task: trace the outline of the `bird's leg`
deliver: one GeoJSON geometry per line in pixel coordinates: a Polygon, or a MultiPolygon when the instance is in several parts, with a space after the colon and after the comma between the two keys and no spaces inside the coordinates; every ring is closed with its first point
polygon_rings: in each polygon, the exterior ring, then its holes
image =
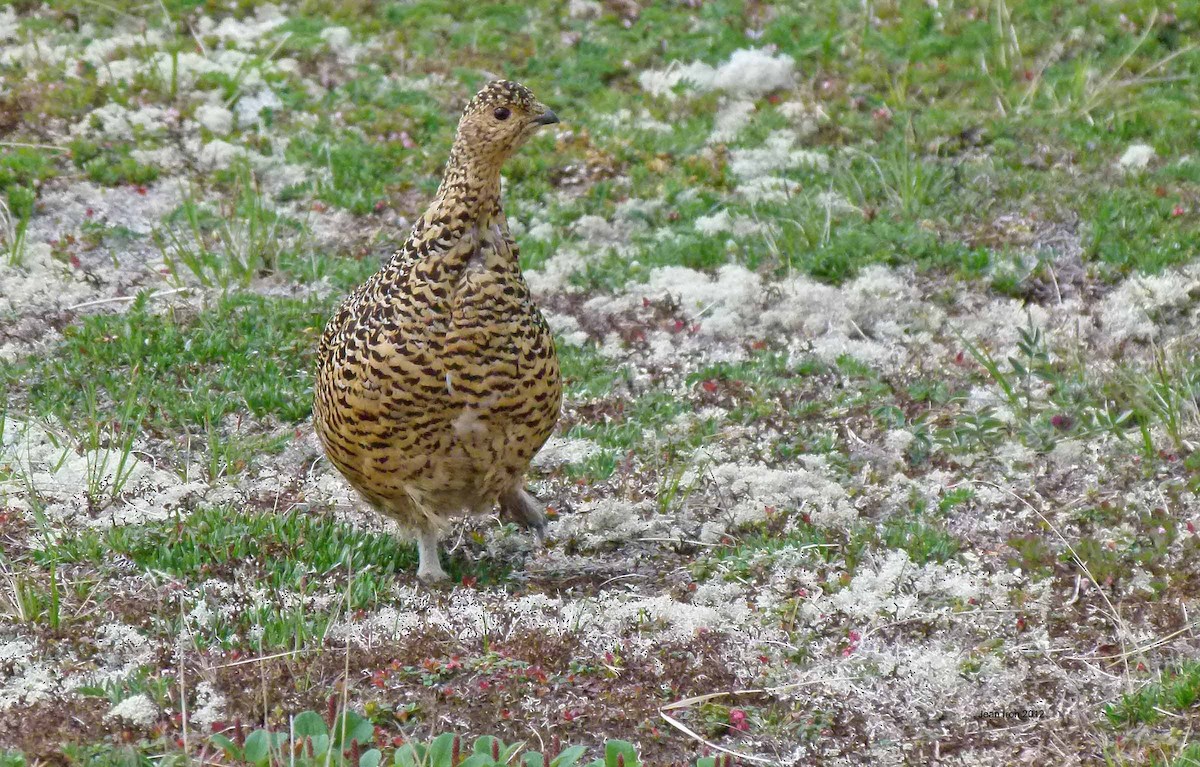
{"type": "Polygon", "coordinates": [[[439,558],[438,535],[435,530],[426,530],[419,533],[418,544],[419,563],[417,575],[419,579],[426,583],[431,583],[448,580],[448,576],[441,566],[439,558]]]}
{"type": "Polygon", "coordinates": [[[546,517],[544,512],[545,506],[521,486],[515,486],[503,494],[500,499],[501,515],[514,521],[526,528],[532,530],[540,541],[544,541],[546,532],[546,517]]]}

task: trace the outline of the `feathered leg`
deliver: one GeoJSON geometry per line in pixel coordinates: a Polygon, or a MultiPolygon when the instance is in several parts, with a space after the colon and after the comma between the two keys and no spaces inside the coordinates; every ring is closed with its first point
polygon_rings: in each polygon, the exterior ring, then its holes
{"type": "Polygon", "coordinates": [[[439,555],[439,536],[436,530],[425,530],[420,533],[418,540],[419,565],[417,574],[419,579],[428,584],[447,580],[448,576],[441,566],[439,555]]]}
{"type": "Polygon", "coordinates": [[[546,532],[546,517],[544,512],[545,506],[521,486],[516,486],[507,491],[499,500],[502,517],[508,518],[533,531],[540,541],[544,541],[546,532]]]}

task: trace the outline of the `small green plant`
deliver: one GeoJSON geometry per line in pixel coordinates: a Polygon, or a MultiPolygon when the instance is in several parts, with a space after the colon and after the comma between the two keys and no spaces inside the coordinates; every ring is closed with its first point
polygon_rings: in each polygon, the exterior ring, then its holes
{"type": "Polygon", "coordinates": [[[227,758],[258,767],[289,764],[305,767],[319,765],[336,765],[340,767],[378,767],[382,759],[382,753],[376,748],[363,748],[374,743],[374,727],[368,719],[351,711],[336,712],[328,722],[315,712],[307,711],[293,718],[288,731],[255,730],[239,741],[222,734],[211,735],[211,743],[221,749],[227,758]]]}
{"type": "Polygon", "coordinates": [[[114,553],[126,556],[140,567],[203,583],[212,568],[232,563],[253,564],[262,568],[261,582],[265,588],[301,591],[314,574],[321,575],[343,570],[349,553],[365,565],[356,571],[351,586],[351,609],[363,609],[374,604],[390,588],[392,576],[416,563],[411,545],[390,535],[363,531],[310,514],[277,514],[240,511],[227,507],[209,507],[198,509],[180,520],[110,527],[100,531],[90,530],[63,537],[53,552],[34,552],[35,561],[44,562],[54,558],[63,563],[87,562],[101,564],[114,553]]]}
{"type": "Polygon", "coordinates": [[[84,455],[86,464],[86,496],[93,509],[100,509],[119,498],[138,465],[133,453],[133,445],[137,435],[137,427],[145,416],[147,408],[137,381],[137,371],[135,367],[133,385],[119,412],[105,419],[95,386],[89,382],[84,394],[86,406],[85,430],[74,435],[79,450],[84,455]]]}
{"type": "Polygon", "coordinates": [[[904,515],[888,520],[884,525],[881,537],[882,541],[887,547],[901,549],[907,552],[912,561],[920,566],[932,561],[943,563],[955,556],[961,548],[959,541],[952,535],[940,527],[911,516],[904,515]]]}
{"type": "Polygon", "coordinates": [[[965,453],[990,448],[999,443],[1008,432],[1007,424],[997,416],[994,407],[984,407],[977,411],[960,414],[955,423],[937,432],[936,439],[938,446],[954,453],[965,453]]]}
{"type": "Polygon", "coordinates": [[[278,453],[290,438],[290,434],[276,437],[261,435],[223,434],[221,429],[209,422],[204,425],[207,444],[206,459],[206,480],[213,484],[219,479],[240,473],[250,467],[257,456],[278,453]]]}
{"type": "Polygon", "coordinates": [[[160,172],[157,167],[138,162],[132,155],[133,145],[129,143],[122,143],[115,145],[103,145],[84,139],[77,139],[70,144],[72,159],[76,166],[85,172],[89,179],[104,186],[116,186],[124,184],[141,185],[149,184],[158,178],[160,172]]]}
{"type": "Polygon", "coordinates": [[[968,352],[986,371],[993,381],[998,386],[1014,412],[1024,423],[1028,423],[1035,417],[1035,400],[1033,385],[1035,379],[1051,384],[1059,383],[1059,378],[1051,363],[1043,332],[1031,322],[1027,327],[1018,329],[1017,355],[1009,356],[1007,360],[1011,373],[1006,373],[995,358],[983,347],[968,340],[960,333],[956,333],[968,352]]]}
{"type": "Polygon", "coordinates": [[[56,631],[62,623],[62,598],[57,567],[51,564],[46,578],[30,573],[28,568],[16,569],[10,567],[6,561],[0,561],[0,577],[4,578],[0,594],[0,609],[5,618],[15,623],[40,625],[56,631]]]}
{"type": "Polygon", "coordinates": [[[27,212],[22,215],[15,214],[4,199],[0,196],[0,247],[4,255],[4,259],[8,266],[17,267],[23,265],[26,241],[26,232],[32,212],[27,212]]]}
{"type": "Polygon", "coordinates": [[[1019,379],[1020,389],[1023,396],[1024,411],[1028,417],[1033,408],[1033,381],[1035,377],[1052,384],[1056,379],[1045,344],[1044,334],[1041,329],[1031,323],[1025,328],[1019,328],[1017,347],[1020,355],[1008,357],[1010,366],[1019,379]]]}
{"type": "Polygon", "coordinates": [[[176,284],[183,284],[186,272],[205,287],[218,287],[224,290],[237,286],[244,287],[256,278],[271,273],[276,269],[293,225],[284,221],[269,204],[257,178],[247,162],[236,163],[231,172],[231,190],[217,212],[212,212],[201,203],[195,188],[191,188],[174,216],[175,222],[166,224],[153,232],[153,240],[161,252],[165,266],[176,284]]]}
{"type": "MultiPolygon", "coordinates": [[[[370,720],[352,711],[337,711],[336,696],[330,700],[330,712],[325,717],[310,710],[294,717],[286,730],[257,729],[247,734],[238,729],[231,734],[213,734],[209,741],[228,758],[257,767],[276,767],[280,765],[295,767],[378,767],[385,764],[391,767],[560,767],[643,767],[636,748],[629,742],[612,739],[604,744],[602,757],[585,762],[586,746],[571,746],[554,753],[523,749],[524,743],[507,744],[492,736],[479,737],[472,746],[459,734],[444,733],[427,742],[409,742],[396,749],[388,760],[376,746],[374,726],[370,720]]],[[[695,767],[732,767],[734,763],[730,756],[699,758],[695,767]]]]}
{"type": "Polygon", "coordinates": [[[1034,534],[1029,534],[1020,536],[1012,536],[1007,543],[1016,553],[1008,558],[1010,567],[1018,568],[1034,577],[1044,578],[1053,574],[1056,555],[1052,548],[1043,536],[1034,534]]]}
{"type": "Polygon", "coordinates": [[[680,462],[669,468],[664,466],[657,473],[659,480],[659,486],[655,495],[657,508],[660,515],[669,513],[678,506],[684,504],[695,490],[706,467],[698,467],[697,471],[693,473],[690,481],[684,480],[688,473],[688,466],[684,463],[680,462]]]}
{"type": "Polygon", "coordinates": [[[1166,671],[1158,680],[1145,685],[1135,692],[1124,694],[1117,700],[1105,707],[1104,712],[1110,724],[1115,728],[1151,725],[1166,717],[1171,717],[1177,712],[1185,714],[1192,712],[1200,701],[1200,662],[1189,660],[1176,669],[1166,671]]]}
{"type": "Polygon", "coordinates": [[[954,174],[934,159],[921,157],[917,155],[917,141],[911,120],[904,125],[902,141],[895,144],[889,152],[878,157],[856,150],[849,153],[849,162],[839,167],[836,177],[846,198],[859,200],[859,208],[867,208],[876,205],[885,205],[897,211],[907,219],[915,219],[946,195],[955,179],[954,174]]]}
{"type": "Polygon", "coordinates": [[[232,277],[244,286],[255,277],[273,272],[277,268],[285,237],[291,227],[271,207],[257,177],[246,161],[240,161],[232,167],[233,181],[230,202],[223,205],[221,216],[224,223],[219,230],[220,243],[228,261],[232,277]]]}
{"type": "Polygon", "coordinates": [[[1193,451],[1200,421],[1200,405],[1196,402],[1200,391],[1200,368],[1167,357],[1161,350],[1156,348],[1153,371],[1145,376],[1142,398],[1145,409],[1162,425],[1170,439],[1173,449],[1185,455],[1193,451]]]}
{"type": "Polygon", "coordinates": [[[237,292],[218,299],[212,307],[195,315],[155,310],[148,294],[142,292],[124,314],[93,314],[64,329],[64,338],[49,352],[18,365],[0,365],[3,383],[28,391],[28,408],[51,423],[68,423],[83,413],[94,419],[114,403],[120,408],[136,401],[135,416],[146,407],[147,429],[204,430],[204,423],[221,423],[230,414],[248,411],[254,416],[275,415],[286,421],[300,421],[309,414],[311,397],[310,358],[315,352],[317,334],[328,316],[328,302],[272,298],[237,292]],[[188,381],[187,396],[180,396],[181,375],[188,381]]]}
{"type": "Polygon", "coordinates": [[[105,699],[111,706],[136,695],[145,695],[162,709],[170,706],[172,689],[176,682],[173,676],[156,673],[150,666],[143,666],[124,678],[106,680],[97,684],[81,686],[76,691],[80,694],[105,699]]]}
{"type": "Polygon", "coordinates": [[[195,200],[193,195],[189,195],[172,217],[176,222],[166,224],[152,232],[152,239],[161,252],[164,264],[175,284],[183,284],[184,270],[192,274],[199,283],[209,288],[215,284],[215,276],[222,272],[222,260],[219,254],[209,248],[209,220],[215,217],[205,211],[195,200]]]}
{"type": "Polygon", "coordinates": [[[1096,431],[1105,432],[1122,441],[1126,439],[1133,411],[1130,409],[1116,410],[1111,402],[1106,400],[1101,407],[1090,408],[1087,412],[1090,422],[1090,427],[1096,431]]]}

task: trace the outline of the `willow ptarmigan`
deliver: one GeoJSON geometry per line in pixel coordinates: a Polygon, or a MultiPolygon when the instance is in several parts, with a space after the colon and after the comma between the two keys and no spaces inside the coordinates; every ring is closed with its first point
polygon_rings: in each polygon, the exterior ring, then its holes
{"type": "Polygon", "coordinates": [[[542,505],[524,489],[524,473],[556,424],[561,404],[561,376],[551,332],[531,296],[518,264],[518,248],[510,234],[500,201],[502,163],[541,127],[559,121],[524,85],[496,80],[482,89],[464,109],[437,196],[388,263],[348,297],[327,325],[320,343],[314,411],[315,428],[330,460],[376,509],[418,533],[419,577],[429,583],[447,578],[438,556],[438,540],[453,515],[490,512],[498,501],[502,513],[542,535],[546,524],[542,505]]]}

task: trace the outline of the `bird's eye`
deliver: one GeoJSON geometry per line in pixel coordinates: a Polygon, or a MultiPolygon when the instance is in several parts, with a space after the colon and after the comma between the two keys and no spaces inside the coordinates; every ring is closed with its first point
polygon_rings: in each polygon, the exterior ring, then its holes
{"type": "Polygon", "coordinates": [[[503,121],[508,119],[511,114],[511,110],[506,107],[498,107],[494,110],[493,114],[496,119],[503,121]]]}

